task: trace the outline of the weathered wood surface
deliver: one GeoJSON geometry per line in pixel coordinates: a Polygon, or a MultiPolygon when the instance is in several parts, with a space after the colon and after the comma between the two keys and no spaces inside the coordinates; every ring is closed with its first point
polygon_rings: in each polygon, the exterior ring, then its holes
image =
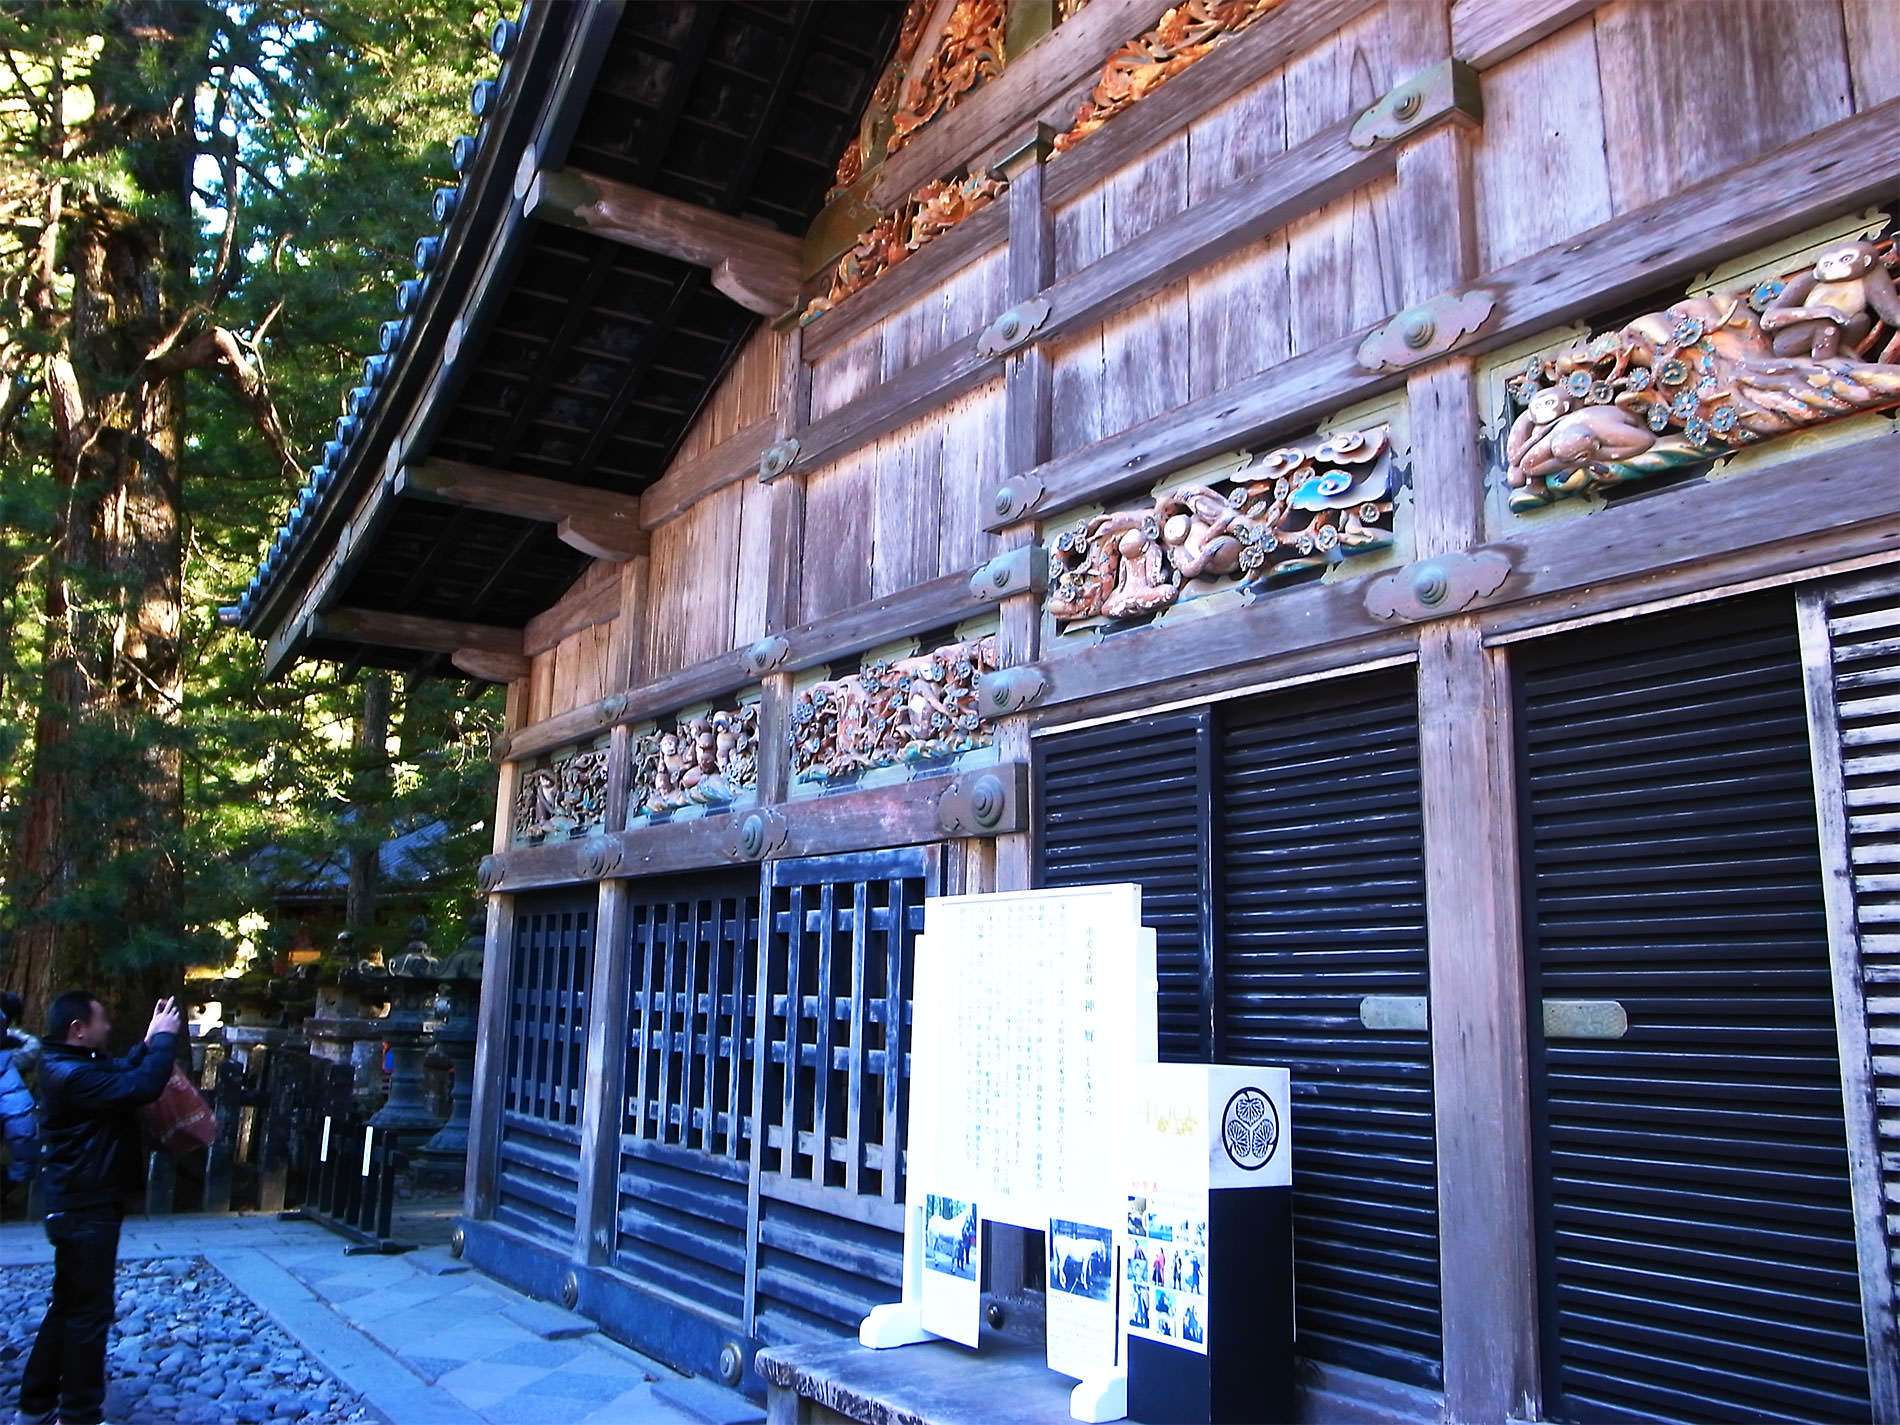
{"type": "Polygon", "coordinates": [[[1504,652],[1484,649],[1475,621],[1453,618],[1421,630],[1418,671],[1420,812],[1425,848],[1426,920],[1431,990],[1430,1026],[1442,1298],[1457,1316],[1484,1329],[1459,1329],[1448,1319],[1445,1335],[1446,1419],[1477,1422],[1520,1413],[1537,1395],[1537,1270],[1530,1104],[1523,1090],[1531,1074],[1515,791],[1516,756],[1511,687],[1504,652]]]}
{"type": "MultiPolygon", "coordinates": [[[[484,978],[477,1014],[478,1028],[468,1143],[468,1166],[464,1191],[464,1213],[473,1219],[491,1216],[496,1202],[502,1108],[514,950],[514,897],[493,893],[487,897],[484,978]]],[[[506,810],[512,798],[504,768],[502,809],[506,810]]],[[[498,849],[506,835],[506,816],[498,818],[497,837],[498,849]]]]}
{"type": "Polygon", "coordinates": [[[682,514],[694,504],[728,485],[756,476],[761,454],[773,439],[774,417],[767,415],[698,455],[674,465],[640,496],[640,523],[650,531],[682,514]]]}
{"type": "MultiPolygon", "coordinates": [[[[1687,278],[1735,253],[1761,246],[1857,204],[1874,201],[1892,185],[1889,176],[1852,155],[1887,150],[1900,140],[1900,101],[1891,101],[1605,224],[1564,244],[1484,275],[1471,284],[1496,294],[1496,310],[1478,333],[1456,344],[1469,354],[1494,349],[1687,278]],[[1759,201],[1764,190],[1778,194],[1774,205],[1759,201]]],[[[1034,473],[1046,491],[1036,508],[1042,515],[1146,485],[1162,475],[1316,418],[1331,409],[1386,391],[1403,382],[1405,373],[1367,373],[1356,361],[1363,330],[1249,378],[1230,389],[1189,403],[1050,461],[1034,473]]],[[[987,527],[1002,528],[1010,518],[991,514],[987,527]]]]}
{"type": "Polygon", "coordinates": [[[1592,12],[1602,0],[1458,0],[1451,8],[1452,53],[1481,70],[1496,66],[1592,12]]]}
{"type": "Polygon", "coordinates": [[[534,175],[523,199],[525,216],[577,227],[609,240],[711,269],[713,286],[743,307],[765,316],[776,316],[796,306],[799,290],[801,240],[767,227],[583,170],[543,170],[534,175]]]}
{"type": "Polygon", "coordinates": [[[487,652],[471,649],[457,649],[451,656],[451,663],[459,671],[477,680],[503,684],[507,684],[529,676],[531,669],[530,661],[527,657],[515,654],[487,652]]]}
{"type": "Polygon", "coordinates": [[[482,652],[519,655],[523,654],[523,633],[517,629],[357,608],[340,608],[317,616],[315,633],[382,646],[429,652],[452,653],[463,648],[482,652]]]}
{"type": "Polygon", "coordinates": [[[531,657],[553,648],[575,633],[615,619],[621,607],[621,584],[614,566],[601,564],[590,568],[562,599],[543,613],[529,620],[522,631],[522,651],[531,657]]]}
{"type": "MultiPolygon", "coordinates": [[[[776,857],[790,858],[934,843],[946,836],[939,821],[938,800],[959,778],[957,774],[944,774],[891,784],[783,801],[771,809],[786,820],[789,835],[776,857]]],[[[738,808],[722,814],[610,833],[603,839],[621,853],[608,875],[615,878],[633,878],[747,864],[730,851],[734,830],[753,809],[738,808]]],[[[500,889],[510,893],[596,879],[584,863],[603,838],[595,837],[503,852],[496,859],[501,871],[500,889]]],[[[1017,819],[997,828],[1004,833],[1021,831],[1025,808],[1017,802],[1017,819]]]]}
{"type": "Polygon", "coordinates": [[[395,494],[433,500],[549,523],[581,515],[612,522],[627,521],[638,527],[641,515],[639,497],[452,460],[432,459],[404,467],[397,475],[395,494]]]}
{"type": "Polygon", "coordinates": [[[1856,108],[1864,109],[1900,95],[1900,9],[1887,0],[1844,0],[1843,13],[1853,84],[1853,96],[1856,108]]]}
{"type": "Polygon", "coordinates": [[[625,949],[631,935],[628,888],[625,881],[603,881],[599,887],[587,997],[586,1036],[583,1058],[582,1108],[579,1135],[580,1159],[575,1204],[575,1237],[571,1253],[576,1261],[598,1265],[611,1260],[618,1205],[620,1132],[624,1102],[628,1005],[632,958],[625,949]]]}

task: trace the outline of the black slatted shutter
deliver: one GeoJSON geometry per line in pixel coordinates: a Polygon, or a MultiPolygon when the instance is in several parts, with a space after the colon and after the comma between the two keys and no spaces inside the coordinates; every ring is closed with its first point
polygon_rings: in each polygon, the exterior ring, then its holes
{"type": "Polygon", "coordinates": [[[1038,846],[1038,884],[1050,887],[1132,882],[1142,885],[1143,922],[1156,931],[1159,980],[1159,1056],[1165,1061],[1207,1061],[1210,1054],[1210,861],[1207,807],[1209,714],[1205,711],[1152,717],[1036,740],[1036,804],[1041,810],[1038,846]]]}
{"type": "Polygon", "coordinates": [[[1531,983],[1542,997],[1539,1134],[1545,1281],[1548,1409],[1556,1419],[1866,1419],[1868,1395],[1801,669],[1791,601],[1784,595],[1707,606],[1555,641],[1518,658],[1531,983]],[[1622,1038],[1573,1038],[1589,1019],[1562,1020],[1563,1002],[1616,1002],[1629,1021],[1622,1038]]]}
{"type": "Polygon", "coordinates": [[[1371,1030],[1360,1018],[1366,997],[1385,996],[1422,1006],[1428,985],[1415,683],[1408,670],[1227,705],[1221,718],[1219,808],[1222,897],[1217,1048],[1221,1061],[1284,1064],[1291,1069],[1294,1116],[1296,1314],[1302,1355],[1429,1386],[1441,1384],[1438,1242],[1430,1045],[1426,1028],[1371,1030]]]}

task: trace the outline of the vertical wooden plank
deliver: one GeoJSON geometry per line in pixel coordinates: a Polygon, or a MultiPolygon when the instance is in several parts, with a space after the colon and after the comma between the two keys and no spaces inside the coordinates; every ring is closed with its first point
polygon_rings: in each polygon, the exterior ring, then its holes
{"type": "Polygon", "coordinates": [[[723,969],[726,959],[727,923],[722,899],[715,897],[710,900],[710,916],[704,992],[698,996],[700,1008],[698,1017],[703,1020],[703,1049],[696,1042],[695,1051],[701,1054],[703,1071],[701,1089],[702,1115],[698,1146],[702,1153],[713,1154],[719,1106],[717,1087],[717,1070],[719,1062],[719,1006],[723,969]]]}
{"type": "Polygon", "coordinates": [[[940,488],[943,470],[944,415],[932,415],[876,442],[872,458],[875,471],[875,500],[870,512],[873,529],[870,594],[877,598],[934,578],[937,572],[939,546],[940,488]]]}
{"type": "Polygon", "coordinates": [[[707,948],[707,925],[701,911],[701,901],[696,897],[689,902],[691,907],[683,977],[677,991],[676,1008],[678,1016],[675,1030],[679,1057],[677,1078],[680,1120],[679,1145],[685,1148],[692,1147],[695,1076],[694,1058],[698,1001],[697,990],[707,948]]]}
{"type": "Polygon", "coordinates": [[[534,656],[530,663],[528,706],[526,712],[527,722],[531,725],[544,720],[551,715],[555,669],[555,652],[550,650],[534,656]]]}
{"type": "Polygon", "coordinates": [[[478,1009],[478,1025],[463,1210],[469,1218],[481,1220],[492,1216],[495,1203],[501,1114],[507,1072],[508,1024],[514,965],[514,896],[490,895],[487,902],[483,983],[478,1009]]]}
{"type": "MultiPolygon", "coordinates": [[[[1092,443],[1105,433],[1103,407],[1105,378],[1100,327],[1078,333],[1049,352],[1052,414],[1051,456],[1092,443]]],[[[1053,214],[1049,281],[1061,278],[1098,260],[1106,250],[1106,220],[1103,189],[1099,186],[1075,199],[1053,214]]],[[[1010,300],[1021,300],[1030,293],[1021,292],[1012,274],[1009,290],[1010,300]]],[[[1019,248],[1020,240],[1012,234],[1011,249],[1019,248]]],[[[1016,203],[1013,193],[1008,200],[1014,210],[1016,203]]]]}
{"type": "Polygon", "coordinates": [[[1442,1300],[1446,1303],[1444,1339],[1445,1412],[1451,1422],[1537,1418],[1538,1364],[1527,1010],[1517,840],[1512,698],[1503,651],[1485,649],[1475,621],[1445,620],[1420,629],[1419,682],[1421,810],[1424,838],[1442,1300]]]}
{"type": "MultiPolygon", "coordinates": [[[[1188,387],[1190,399],[1215,392],[1291,356],[1286,236],[1276,233],[1195,274],[1188,282],[1188,387]]],[[[1284,152],[1286,141],[1284,74],[1276,70],[1191,126],[1188,137],[1187,199],[1190,205],[1258,172],[1270,159],[1284,152]]]]}
{"type": "Polygon", "coordinates": [[[657,1067],[656,1099],[658,1119],[656,1141],[666,1143],[673,1141],[671,1134],[673,1083],[674,1012],[681,933],[690,933],[690,919],[684,928],[678,903],[669,903],[667,908],[664,959],[660,974],[657,1000],[659,1011],[657,1028],[659,1053],[657,1067]]]}
{"type": "MultiPolygon", "coordinates": [[[[1101,331],[1103,368],[1103,434],[1111,434],[1187,402],[1189,359],[1187,284],[1177,283],[1103,323],[1101,331]]],[[[1105,185],[1105,250],[1121,248],[1183,210],[1188,202],[1188,139],[1183,133],[1112,176],[1105,185]]]]}
{"type": "Polygon", "coordinates": [[[1475,138],[1474,181],[1479,219],[1480,270],[1490,270],[1549,247],[1612,217],[1595,24],[1585,17],[1481,76],[1484,125],[1475,138]]]}
{"type": "Polygon", "coordinates": [[[903,993],[902,970],[903,925],[908,912],[907,886],[901,877],[892,877],[889,882],[891,913],[883,941],[885,985],[883,1013],[884,1070],[882,1080],[882,1131],[883,1165],[880,1178],[880,1196],[887,1202],[897,1202],[901,1171],[901,1156],[906,1138],[906,1125],[900,1121],[900,1090],[902,1085],[906,1002],[903,993]]]}
{"type": "Polygon", "coordinates": [[[814,529],[825,531],[825,540],[812,544],[811,566],[802,582],[801,616],[789,623],[810,622],[870,600],[873,549],[870,505],[876,493],[874,468],[875,446],[852,454],[805,479],[806,518],[814,529]]]}
{"type": "Polygon", "coordinates": [[[820,887],[815,1006],[816,1020],[813,1033],[815,1056],[813,1083],[813,1184],[822,1187],[827,1183],[830,1159],[830,1095],[835,1024],[836,925],[839,913],[836,884],[828,880],[820,887]]]}
{"type": "Polygon", "coordinates": [[[625,1075],[630,959],[624,942],[628,939],[629,886],[623,879],[600,882],[595,929],[584,1062],[586,1074],[581,1121],[581,1159],[577,1193],[575,1259],[598,1265],[611,1259],[618,1205],[619,1152],[625,1075]]]}
{"type": "Polygon", "coordinates": [[[743,1082],[746,1062],[745,1047],[749,1040],[749,1019],[746,1012],[747,989],[749,984],[747,950],[752,941],[748,931],[747,903],[742,895],[735,900],[736,915],[728,924],[733,944],[730,982],[731,1004],[728,1015],[729,1053],[727,1057],[728,1093],[726,1155],[736,1160],[745,1140],[743,1121],[745,1098],[743,1082]]]}
{"type": "Polygon", "coordinates": [[[811,419],[818,419],[842,408],[871,388],[880,377],[883,367],[883,328],[881,324],[868,329],[813,365],[811,373],[811,419]]]}
{"type": "Polygon", "coordinates": [[[747,479],[734,487],[740,491],[739,538],[731,646],[744,647],[765,635],[771,578],[772,523],[774,504],[772,488],[747,479]]]}
{"type": "Polygon", "coordinates": [[[1785,4],[1780,0],[1728,0],[1722,4],[1655,4],[1640,0],[1620,0],[1596,13],[1596,30],[1611,188],[1616,212],[1622,213],[1669,195],[1740,162],[1848,116],[1851,107],[1845,33],[1839,5],[1826,3],[1785,4]]]}
{"type": "Polygon", "coordinates": [[[780,1178],[788,1181],[794,1177],[797,1155],[797,1084],[800,1072],[800,1053],[802,1006],[801,984],[803,952],[807,930],[804,886],[795,884],[787,888],[788,907],[785,931],[785,1008],[781,1041],[784,1067],[780,1108],[783,1139],[779,1167],[780,1178]]]}
{"type": "MultiPolygon", "coordinates": [[[[1373,183],[1288,226],[1292,342],[1295,353],[1308,351],[1382,319],[1400,307],[1400,232],[1395,179],[1373,183]]],[[[1397,78],[1388,40],[1388,16],[1376,9],[1289,64],[1285,72],[1288,146],[1296,146],[1326,127],[1365,110],[1392,88],[1397,78]]]]}
{"type": "Polygon", "coordinates": [[[635,1010],[638,1026],[634,1036],[639,1052],[636,1080],[637,1104],[635,1108],[634,1137],[653,1138],[649,1107],[655,1084],[654,1054],[656,969],[660,959],[658,946],[663,926],[670,921],[670,905],[650,905],[639,915],[639,925],[634,938],[634,954],[640,958],[638,989],[635,996],[635,1010]]]}
{"type": "Polygon", "coordinates": [[[865,1156],[862,1116],[866,1059],[864,1038],[866,1019],[868,956],[872,936],[868,881],[860,880],[854,883],[851,926],[851,955],[846,1082],[847,1094],[845,1133],[846,1154],[844,1190],[855,1196],[860,1192],[861,1167],[865,1156]]]}
{"type": "MultiPolygon", "coordinates": [[[[981,528],[989,513],[987,502],[990,493],[1004,478],[1006,467],[1004,456],[1007,376],[958,398],[944,409],[941,469],[938,495],[941,512],[935,574],[944,575],[966,571],[992,557],[999,548],[998,538],[981,528]]],[[[1038,352],[1033,363],[1025,361],[1045,384],[1049,367],[1047,354],[1038,352]]]]}
{"type": "Polygon", "coordinates": [[[760,924],[757,939],[756,1002],[747,1026],[753,1045],[753,1122],[748,1181],[743,1326],[748,1333],[754,1332],[757,1319],[757,1283],[760,1225],[762,1209],[761,1185],[764,1173],[768,1132],[767,1095],[767,1073],[770,1060],[771,989],[770,976],[776,930],[774,862],[769,861],[760,867],[760,924]]]}
{"type": "Polygon", "coordinates": [[[695,519],[694,557],[691,566],[680,572],[681,588],[673,608],[685,627],[680,666],[690,666],[731,649],[738,565],[739,533],[745,491],[741,485],[731,485],[702,500],[688,516],[695,519]]]}
{"type": "Polygon", "coordinates": [[[1832,642],[1827,624],[1828,590],[1808,587],[1797,596],[1797,617],[1804,677],[1833,989],[1847,1154],[1859,1269],[1873,1420],[1900,1421],[1900,1321],[1896,1320],[1894,1268],[1887,1232],[1876,1088],[1849,831],[1832,642]]]}
{"type": "Polygon", "coordinates": [[[1844,0],[1843,9],[1855,108],[1860,112],[1900,95],[1900,8],[1890,0],[1844,0]]]}

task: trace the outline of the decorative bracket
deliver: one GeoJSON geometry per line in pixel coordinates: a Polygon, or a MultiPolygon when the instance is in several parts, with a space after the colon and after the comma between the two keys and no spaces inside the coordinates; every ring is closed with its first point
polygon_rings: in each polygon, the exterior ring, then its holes
{"type": "Polygon", "coordinates": [[[612,724],[618,721],[625,712],[630,702],[626,694],[618,693],[602,698],[597,705],[598,716],[603,724],[612,724]]]}
{"type": "Polygon", "coordinates": [[[492,893],[501,885],[505,877],[505,864],[500,856],[490,855],[482,858],[477,867],[477,881],[479,889],[485,894],[492,893]]]}
{"type": "Polygon", "coordinates": [[[1047,494],[1043,483],[1032,474],[1021,474],[997,489],[991,497],[992,519],[985,524],[986,528],[995,529],[1019,522],[1029,516],[1040,504],[1047,494]]]}
{"type": "Polygon", "coordinates": [[[1003,669],[983,675],[977,682],[978,704],[981,716],[995,717],[1022,711],[1039,699],[1047,690],[1047,680],[1042,671],[1031,665],[1003,669]]]}
{"type": "Polygon", "coordinates": [[[624,853],[618,842],[606,837],[592,837],[584,843],[578,858],[578,867],[584,880],[603,880],[620,866],[624,853]]]}
{"type": "Polygon", "coordinates": [[[774,635],[758,640],[745,649],[742,658],[743,667],[750,677],[762,677],[780,667],[789,659],[791,652],[789,641],[784,636],[774,635]]]}
{"type": "Polygon", "coordinates": [[[793,436],[788,436],[767,447],[760,455],[758,474],[761,483],[769,483],[785,473],[796,461],[802,449],[800,440],[793,436]]]}
{"type": "Polygon", "coordinates": [[[1027,766],[1021,763],[1009,763],[957,777],[937,799],[938,821],[945,835],[960,837],[993,836],[1023,829],[1027,804],[1027,766]]]}
{"type": "Polygon", "coordinates": [[[1470,553],[1450,554],[1409,564],[1375,579],[1366,592],[1365,605],[1375,617],[1416,621],[1461,611],[1477,599],[1494,593],[1513,570],[1509,557],[1498,550],[1483,550],[1470,553]]]}
{"type": "Polygon", "coordinates": [[[1361,115],[1349,131],[1348,140],[1355,149],[1368,149],[1406,136],[1450,111],[1470,123],[1477,123],[1483,115],[1477,71],[1461,60],[1448,59],[1408,77],[1361,115]]]}
{"type": "Polygon", "coordinates": [[[1026,344],[1047,320],[1051,312],[1051,303],[1039,297],[1027,300],[1003,312],[978,336],[977,349],[980,356],[993,357],[1006,355],[1026,344]]]}
{"type": "Polygon", "coordinates": [[[1370,371],[1400,370],[1450,351],[1466,336],[1477,331],[1490,317],[1495,307],[1495,294],[1479,288],[1460,293],[1442,295],[1400,313],[1366,336],[1356,353],[1360,366],[1370,371]]]}
{"type": "Polygon", "coordinates": [[[789,824],[783,814],[771,808],[761,808],[749,812],[741,818],[737,818],[727,837],[725,851],[733,860],[760,861],[772,855],[784,845],[789,835],[789,824]]]}
{"type": "Polygon", "coordinates": [[[1040,594],[1047,589],[1050,557],[1045,546],[1029,545],[1000,554],[979,568],[972,577],[970,587],[973,596],[990,603],[1025,593],[1040,594]]]}

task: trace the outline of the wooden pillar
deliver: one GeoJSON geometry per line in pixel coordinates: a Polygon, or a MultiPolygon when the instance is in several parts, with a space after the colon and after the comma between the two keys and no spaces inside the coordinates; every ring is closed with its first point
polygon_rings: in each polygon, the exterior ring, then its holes
{"type": "MultiPolygon", "coordinates": [[[[998,166],[1011,183],[1007,194],[1008,240],[1005,298],[1011,305],[1030,299],[1054,281],[1054,220],[1044,192],[1044,163],[1052,151],[1048,128],[1038,123],[998,166]]],[[[1052,357],[1041,344],[1032,342],[1005,358],[1005,477],[1020,475],[1049,459],[1051,442],[1052,357]]],[[[1034,662],[1040,653],[1041,600],[1027,591],[1004,600],[999,608],[998,661],[1001,668],[1034,662]]],[[[1033,885],[1032,830],[997,836],[988,873],[992,889],[1025,890],[1033,885]]],[[[999,718],[995,737],[999,756],[1003,761],[1024,761],[1030,756],[1030,720],[1025,714],[999,718]]],[[[1005,529],[999,539],[1005,551],[1035,544],[1040,532],[1032,519],[1005,529]]],[[[1028,824],[1033,827],[1036,813],[1032,804],[1028,824]]]]}
{"type": "MultiPolygon", "coordinates": [[[[1485,648],[1477,621],[1451,617],[1420,629],[1418,685],[1438,1198],[1445,1416],[1456,1425],[1539,1415],[1535,1226],[1529,1100],[1529,1039],[1519,870],[1513,710],[1507,656],[1485,648]]],[[[1463,552],[1483,540],[1484,465],[1475,363],[1454,356],[1422,367],[1407,379],[1412,454],[1414,556],[1420,559],[1463,552]]],[[[1471,173],[1473,133],[1462,125],[1443,125],[1404,144],[1398,156],[1399,196],[1404,217],[1405,301],[1413,305],[1468,282],[1477,270],[1478,246],[1471,173]]],[[[1388,0],[1392,50],[1417,70],[1451,56],[1449,0],[1388,0]]]]}
{"type": "MultiPolygon", "coordinates": [[[[477,1017],[477,1034],[463,1210],[471,1218],[484,1219],[493,1214],[498,1163],[500,1116],[506,1066],[506,1045],[514,940],[514,897],[495,893],[487,897],[483,978],[477,1017]]],[[[491,849],[496,855],[507,851],[512,838],[513,804],[519,770],[518,763],[504,761],[499,770],[491,849]]],[[[525,676],[508,685],[503,733],[510,736],[522,726],[527,714],[531,679],[525,676]]]]}
{"type": "MultiPolygon", "coordinates": [[[[770,638],[800,623],[804,543],[805,477],[801,472],[781,475],[767,487],[770,501],[764,632],[770,638]]],[[[789,795],[792,729],[793,677],[790,673],[769,673],[763,677],[759,727],[758,800],[761,807],[783,802],[789,795]]],[[[782,335],[775,430],[778,441],[793,438],[809,422],[810,369],[803,357],[801,329],[794,327],[782,335]]]]}
{"type": "Polygon", "coordinates": [[[618,1205],[618,1180],[628,1034],[630,956],[627,952],[629,885],[625,880],[610,879],[600,882],[588,1000],[579,1175],[573,1254],[575,1261],[598,1265],[610,1260],[618,1205]]]}

